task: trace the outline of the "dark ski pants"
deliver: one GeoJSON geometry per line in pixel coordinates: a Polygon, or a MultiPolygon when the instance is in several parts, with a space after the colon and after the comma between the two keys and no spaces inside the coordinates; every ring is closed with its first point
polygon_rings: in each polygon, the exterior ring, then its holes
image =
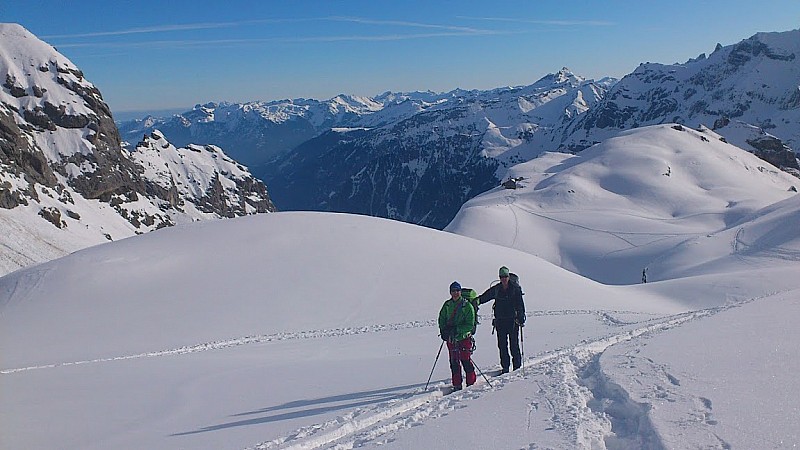
{"type": "Polygon", "coordinates": [[[513,363],[513,369],[515,370],[519,368],[521,364],[521,354],[519,342],[519,328],[513,319],[495,319],[495,326],[497,333],[497,339],[500,356],[500,360],[503,371],[508,371],[510,365],[513,363]],[[509,346],[510,348],[510,356],[509,353],[509,346]]]}
{"type": "Polygon", "coordinates": [[[454,387],[461,388],[462,384],[461,366],[463,365],[464,371],[466,375],[466,385],[470,386],[475,383],[476,379],[475,369],[471,359],[471,355],[472,343],[470,337],[461,341],[453,342],[448,341],[447,344],[449,355],[450,365],[452,377],[452,383],[454,387]]]}

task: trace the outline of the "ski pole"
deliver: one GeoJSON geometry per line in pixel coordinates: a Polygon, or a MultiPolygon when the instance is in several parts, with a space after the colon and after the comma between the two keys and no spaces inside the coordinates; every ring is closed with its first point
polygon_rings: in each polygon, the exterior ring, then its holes
{"type": "Polygon", "coordinates": [[[489,379],[486,376],[470,356],[470,361],[489,385],[491,387],[493,386],[489,379]]]}
{"type": "Polygon", "coordinates": [[[523,377],[525,375],[524,356],[525,356],[524,349],[524,325],[520,324],[521,350],[521,365],[523,373],[523,377]]]}
{"type": "Polygon", "coordinates": [[[435,360],[428,379],[425,386],[425,390],[426,392],[428,386],[434,370],[440,356],[444,344],[444,340],[442,342],[437,353],[436,358],[435,360]]]}

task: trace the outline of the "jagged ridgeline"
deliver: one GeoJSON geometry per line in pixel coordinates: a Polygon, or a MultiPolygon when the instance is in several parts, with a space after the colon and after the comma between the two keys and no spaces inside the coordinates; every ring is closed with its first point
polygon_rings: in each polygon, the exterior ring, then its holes
{"type": "Polygon", "coordinates": [[[211,146],[192,146],[176,148],[157,132],[149,133],[133,151],[123,149],[118,129],[100,92],[72,62],[18,24],[0,24],[0,204],[0,225],[3,243],[8,250],[0,258],[0,273],[52,258],[97,243],[129,236],[182,222],[267,212],[275,209],[263,183],[251,176],[246,168],[226,156],[220,148],[211,146]]]}
{"type": "Polygon", "coordinates": [[[265,181],[276,204],[283,210],[315,210],[363,213],[441,228],[446,226],[466,200],[497,185],[508,166],[531,159],[544,148],[552,148],[561,141],[556,131],[600,100],[615,79],[585,80],[565,68],[528,86],[480,91],[386,93],[370,98],[341,95],[326,101],[301,99],[240,104],[206,104],[167,119],[148,118],[119,124],[126,139],[132,139],[149,130],[160,129],[170,140],[218,143],[227,142],[226,147],[238,160],[250,162],[254,174],[265,181]],[[256,134],[262,136],[257,146],[253,138],[256,134]]]}

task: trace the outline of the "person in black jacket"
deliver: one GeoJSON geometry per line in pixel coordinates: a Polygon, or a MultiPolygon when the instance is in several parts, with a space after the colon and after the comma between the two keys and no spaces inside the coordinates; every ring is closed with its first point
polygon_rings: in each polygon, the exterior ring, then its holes
{"type": "Polygon", "coordinates": [[[519,341],[519,328],[523,326],[526,318],[521,289],[518,284],[511,283],[509,279],[510,273],[508,267],[504,266],[499,269],[500,283],[491,287],[479,296],[479,303],[483,304],[494,299],[494,316],[493,325],[497,332],[497,339],[503,373],[508,373],[511,363],[516,371],[521,365],[521,355],[519,341]],[[509,357],[509,345],[511,354],[509,357]]]}

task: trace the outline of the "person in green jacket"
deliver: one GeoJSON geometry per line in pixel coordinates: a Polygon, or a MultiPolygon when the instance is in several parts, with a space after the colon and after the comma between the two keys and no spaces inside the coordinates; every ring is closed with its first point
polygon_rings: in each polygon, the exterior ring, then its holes
{"type": "Polygon", "coordinates": [[[467,386],[474,384],[476,380],[475,368],[471,360],[472,344],[471,338],[475,322],[475,312],[473,306],[461,296],[461,285],[455,280],[450,286],[450,292],[451,298],[444,302],[439,314],[438,323],[441,338],[446,341],[449,353],[450,366],[452,375],[452,385],[456,391],[462,389],[462,382],[461,368],[463,364],[467,386]]]}

